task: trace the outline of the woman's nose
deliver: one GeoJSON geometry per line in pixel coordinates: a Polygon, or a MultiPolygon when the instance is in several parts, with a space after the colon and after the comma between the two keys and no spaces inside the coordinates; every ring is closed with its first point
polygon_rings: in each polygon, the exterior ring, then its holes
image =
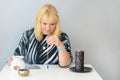
{"type": "Polygon", "coordinates": [[[47,25],[47,30],[51,29],[50,28],[50,25],[47,25]]]}

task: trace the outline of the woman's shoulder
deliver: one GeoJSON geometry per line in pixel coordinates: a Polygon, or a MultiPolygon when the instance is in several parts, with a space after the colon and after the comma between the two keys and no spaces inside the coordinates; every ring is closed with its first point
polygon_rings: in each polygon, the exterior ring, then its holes
{"type": "Polygon", "coordinates": [[[60,37],[61,41],[63,39],[64,40],[65,39],[69,39],[68,35],[66,34],[68,33],[62,32],[60,37]]]}
{"type": "Polygon", "coordinates": [[[23,35],[27,37],[29,37],[33,34],[34,30],[34,28],[31,28],[23,32],[23,35]]]}
{"type": "Polygon", "coordinates": [[[35,28],[31,28],[25,31],[23,32],[25,33],[29,33],[27,34],[33,33],[34,29],[35,28]]]}
{"type": "Polygon", "coordinates": [[[62,31],[61,36],[65,36],[63,37],[68,36],[67,33],[63,32],[62,31]]]}

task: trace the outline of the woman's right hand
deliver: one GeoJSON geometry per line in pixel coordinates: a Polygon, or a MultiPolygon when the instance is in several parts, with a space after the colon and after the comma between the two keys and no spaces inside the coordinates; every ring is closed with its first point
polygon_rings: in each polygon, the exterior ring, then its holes
{"type": "Polygon", "coordinates": [[[11,58],[13,57],[9,57],[8,60],[8,65],[11,66],[11,63],[13,59],[11,58]]]}

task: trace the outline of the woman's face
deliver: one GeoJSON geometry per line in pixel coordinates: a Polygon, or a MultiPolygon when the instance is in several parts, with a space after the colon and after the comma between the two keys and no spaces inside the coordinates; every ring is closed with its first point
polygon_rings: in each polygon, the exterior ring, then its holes
{"type": "Polygon", "coordinates": [[[47,35],[48,34],[52,34],[50,33],[54,32],[56,25],[55,20],[54,20],[50,18],[43,17],[40,23],[42,31],[43,34],[47,35]]]}

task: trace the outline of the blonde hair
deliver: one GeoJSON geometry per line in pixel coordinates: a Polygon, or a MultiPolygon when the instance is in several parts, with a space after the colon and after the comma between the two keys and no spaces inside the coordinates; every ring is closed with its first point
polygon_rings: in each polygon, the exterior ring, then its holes
{"type": "Polygon", "coordinates": [[[43,35],[40,24],[42,18],[44,17],[48,17],[54,19],[56,23],[56,26],[54,32],[53,31],[52,35],[55,35],[59,37],[61,33],[60,25],[60,21],[58,13],[56,9],[53,5],[49,4],[46,4],[42,6],[38,12],[35,23],[34,32],[36,38],[39,42],[43,37],[43,35]]]}

